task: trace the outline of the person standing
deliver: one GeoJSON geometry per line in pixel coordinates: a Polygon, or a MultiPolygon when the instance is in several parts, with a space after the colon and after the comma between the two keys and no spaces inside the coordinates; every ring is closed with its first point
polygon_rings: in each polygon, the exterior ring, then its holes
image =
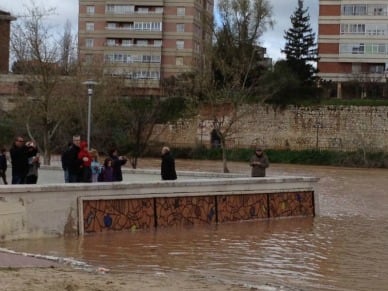
{"type": "Polygon", "coordinates": [[[70,141],[67,145],[66,149],[63,152],[61,156],[61,160],[62,168],[64,172],[64,179],[65,183],[69,183],[69,156],[70,150],[72,146],[73,143],[71,142],[70,141]]]}
{"type": "Polygon", "coordinates": [[[121,167],[126,163],[128,159],[126,157],[118,155],[118,150],[115,148],[114,148],[109,151],[109,157],[110,157],[112,161],[113,175],[113,181],[122,181],[123,179],[122,175],[122,171],[121,167]]]}
{"type": "Polygon", "coordinates": [[[40,166],[40,159],[38,150],[34,142],[30,141],[26,143],[29,158],[28,159],[28,171],[26,177],[26,184],[37,184],[38,176],[38,169],[40,166]]]}
{"type": "Polygon", "coordinates": [[[6,150],[3,146],[0,151],[0,176],[2,179],[4,184],[7,185],[8,183],[6,177],[7,165],[6,150]]]}
{"type": "Polygon", "coordinates": [[[90,153],[92,160],[91,165],[92,181],[93,182],[98,182],[98,178],[101,173],[102,169],[102,166],[98,160],[98,153],[96,149],[92,149],[91,148],[90,153]]]}
{"type": "Polygon", "coordinates": [[[251,176],[254,177],[265,177],[266,173],[266,168],[269,167],[269,163],[267,155],[263,152],[262,148],[258,147],[257,147],[254,154],[253,155],[250,160],[251,172],[251,176]]]}
{"type": "Polygon", "coordinates": [[[165,147],[162,148],[162,154],[161,159],[162,157],[161,168],[161,174],[162,180],[176,180],[177,176],[175,168],[175,161],[173,157],[170,152],[169,148],[165,146],[165,147]]]}
{"type": "Polygon", "coordinates": [[[24,142],[24,137],[18,136],[15,140],[10,150],[10,154],[12,166],[12,184],[26,184],[26,177],[28,170],[28,150],[24,142]]]}
{"type": "Polygon", "coordinates": [[[112,159],[110,158],[106,158],[101,172],[99,181],[102,182],[113,182],[113,174],[112,159]]]}
{"type": "Polygon", "coordinates": [[[92,173],[91,168],[92,158],[88,150],[88,145],[86,141],[81,141],[80,144],[80,150],[78,154],[78,160],[79,158],[82,162],[80,168],[81,166],[81,178],[79,182],[89,183],[92,182],[92,173]]]}
{"type": "Polygon", "coordinates": [[[82,160],[78,158],[78,156],[80,149],[80,144],[81,140],[79,135],[75,135],[77,136],[73,136],[73,141],[71,146],[70,147],[66,156],[67,160],[66,165],[68,166],[69,182],[70,183],[74,183],[81,182],[81,174],[82,174],[81,170],[82,160]]]}

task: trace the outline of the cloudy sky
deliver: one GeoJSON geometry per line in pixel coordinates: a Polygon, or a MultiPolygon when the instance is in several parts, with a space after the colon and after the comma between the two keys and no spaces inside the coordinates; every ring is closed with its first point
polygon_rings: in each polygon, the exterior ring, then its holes
{"type": "MultiPolygon", "coordinates": [[[[262,45],[267,48],[268,56],[275,60],[282,58],[280,51],[284,46],[284,38],[283,40],[284,31],[291,27],[290,18],[297,6],[298,0],[269,0],[273,8],[273,15],[276,22],[274,29],[266,32],[261,40],[262,45]]],[[[74,29],[77,29],[78,5],[78,0],[34,0],[35,3],[47,8],[55,7],[57,15],[52,18],[52,22],[59,27],[63,27],[67,19],[71,21],[74,29]]],[[[22,15],[26,5],[29,7],[31,2],[30,0],[13,0],[9,1],[1,1],[4,3],[0,3],[0,9],[10,12],[15,16],[22,15]]],[[[314,31],[317,32],[318,12],[318,0],[304,0],[304,6],[308,8],[311,19],[311,25],[314,31]]]]}

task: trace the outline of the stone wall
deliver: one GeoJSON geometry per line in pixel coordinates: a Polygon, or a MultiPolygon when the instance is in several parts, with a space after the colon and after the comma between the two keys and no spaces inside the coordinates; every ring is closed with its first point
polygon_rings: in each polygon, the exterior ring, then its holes
{"type": "MultiPolygon", "coordinates": [[[[384,106],[375,107],[369,106],[336,106],[302,107],[290,106],[283,110],[264,105],[257,105],[244,110],[248,114],[235,125],[234,130],[228,140],[229,147],[248,147],[256,145],[261,145],[266,148],[277,149],[313,149],[350,150],[359,149],[388,151],[388,107],[384,106]]],[[[178,146],[210,145],[210,134],[213,129],[212,120],[200,115],[194,119],[182,121],[177,124],[159,127],[154,137],[156,141],[178,146]]]]}

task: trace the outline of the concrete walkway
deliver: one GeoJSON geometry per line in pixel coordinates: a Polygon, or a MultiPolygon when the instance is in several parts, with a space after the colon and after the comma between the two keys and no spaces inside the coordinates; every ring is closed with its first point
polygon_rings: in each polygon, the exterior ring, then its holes
{"type": "Polygon", "coordinates": [[[41,268],[56,267],[60,266],[57,262],[46,259],[33,257],[31,256],[20,254],[13,253],[9,253],[2,251],[0,251],[0,268],[26,268],[30,267],[41,268]]]}

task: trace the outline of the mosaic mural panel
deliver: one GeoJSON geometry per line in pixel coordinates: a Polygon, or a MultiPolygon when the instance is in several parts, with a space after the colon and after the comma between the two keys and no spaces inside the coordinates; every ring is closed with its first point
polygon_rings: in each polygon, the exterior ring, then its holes
{"type": "Polygon", "coordinates": [[[217,197],[218,218],[218,222],[223,223],[221,222],[235,221],[257,219],[264,218],[268,218],[267,194],[254,194],[250,195],[236,195],[228,196],[226,195],[217,197]]]}
{"type": "Polygon", "coordinates": [[[289,193],[269,194],[270,208],[270,217],[276,217],[299,216],[314,216],[314,212],[313,191],[308,191],[306,192],[295,192],[289,193]]]}
{"type": "Polygon", "coordinates": [[[144,229],[154,227],[153,197],[148,199],[125,199],[101,200],[83,201],[84,232],[99,232],[107,230],[120,230],[135,229],[139,228],[144,229]]]}
{"type": "Polygon", "coordinates": [[[214,223],[216,218],[215,199],[213,196],[207,197],[199,196],[201,197],[169,197],[159,198],[156,200],[157,222],[157,226],[184,226],[200,224],[209,224],[214,223]]]}

